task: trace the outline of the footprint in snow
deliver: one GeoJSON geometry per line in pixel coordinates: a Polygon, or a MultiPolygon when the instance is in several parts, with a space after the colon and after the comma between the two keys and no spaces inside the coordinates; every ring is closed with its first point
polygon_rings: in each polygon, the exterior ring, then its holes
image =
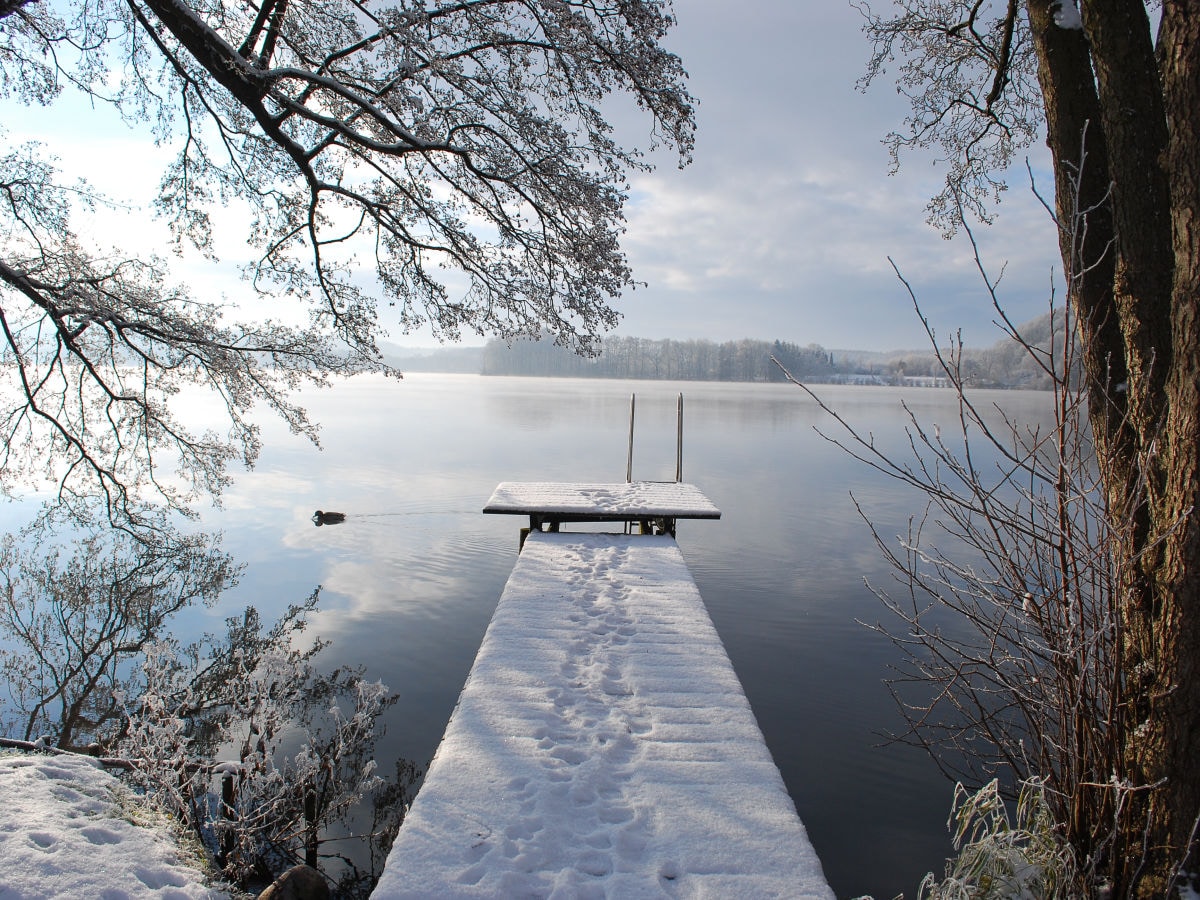
{"type": "Polygon", "coordinates": [[[91,843],[96,845],[115,844],[122,842],[122,837],[115,832],[107,828],[93,826],[81,829],[80,833],[91,843]]]}
{"type": "Polygon", "coordinates": [[[182,888],[187,885],[187,881],[180,872],[160,867],[135,869],[134,874],[140,882],[153,890],[158,890],[168,887],[182,888]]]}
{"type": "Polygon", "coordinates": [[[58,837],[53,834],[45,832],[30,832],[29,838],[35,846],[44,851],[51,852],[57,849],[58,837]]]}

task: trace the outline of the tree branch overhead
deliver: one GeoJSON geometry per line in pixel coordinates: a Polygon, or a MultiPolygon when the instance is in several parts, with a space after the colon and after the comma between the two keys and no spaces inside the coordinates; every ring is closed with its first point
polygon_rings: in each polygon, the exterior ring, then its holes
{"type": "MultiPolygon", "coordinates": [[[[404,1],[383,7],[360,0],[278,0],[197,5],[178,0],[110,0],[97,4],[68,1],[55,5],[5,3],[0,9],[0,94],[51,104],[68,84],[129,119],[147,121],[176,154],[163,176],[156,205],[178,245],[213,254],[214,209],[244,209],[251,252],[245,295],[227,304],[181,287],[164,289],[169,266],[137,247],[106,248],[74,234],[68,212],[98,200],[62,184],[40,147],[19,148],[0,162],[0,289],[10,336],[6,352],[45,399],[52,390],[65,397],[56,430],[89,440],[66,452],[61,491],[83,490],[83,471],[120,499],[126,489],[152,482],[150,457],[166,433],[183,436],[166,444],[193,462],[238,454],[252,462],[257,446],[245,413],[263,401],[302,431],[311,428],[287,393],[304,380],[382,366],[375,341],[389,324],[404,331],[426,326],[444,340],[469,332],[506,338],[547,333],[583,353],[618,320],[611,302],[635,282],[620,247],[627,173],[647,167],[640,151],[614,142],[604,106],[610,93],[629,94],[648,115],[650,145],[667,144],[685,164],[692,149],[693,106],[680,60],[660,45],[673,20],[668,2],[470,0],[445,4],[404,1]],[[161,412],[175,385],[215,383],[229,410],[234,443],[202,445],[161,412]],[[308,309],[308,325],[284,329],[266,311],[283,297],[308,309]],[[102,420],[115,411],[115,426],[80,431],[87,415],[101,415],[91,392],[106,398],[102,420]],[[125,375],[130,365],[146,374],[137,387],[125,375]],[[173,423],[139,432],[137,422],[173,423]],[[67,262],[92,281],[65,274],[67,262]]],[[[166,493],[181,508],[198,494],[219,492],[221,462],[189,490],[166,493]]],[[[18,478],[19,440],[7,449],[6,479],[18,478]]],[[[29,426],[29,391],[7,420],[29,426]]],[[[36,427],[15,436],[33,441],[36,427]]]]}

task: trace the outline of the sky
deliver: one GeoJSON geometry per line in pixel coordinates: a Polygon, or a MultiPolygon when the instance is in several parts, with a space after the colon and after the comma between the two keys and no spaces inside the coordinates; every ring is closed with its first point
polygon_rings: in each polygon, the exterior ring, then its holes
{"type": "MultiPolygon", "coordinates": [[[[895,176],[881,138],[902,124],[906,107],[886,74],[866,94],[855,89],[871,53],[860,15],[847,1],[755,0],[734,10],[726,0],[676,0],[677,26],[666,43],[682,57],[698,107],[698,132],[693,164],[680,171],[670,156],[650,175],[633,175],[624,246],[640,286],[613,301],[622,318],[617,334],[659,339],[779,339],[840,349],[892,350],[925,347],[927,340],[911,301],[889,262],[889,256],[912,286],[940,341],[960,330],[967,345],[985,346],[1001,338],[965,236],[947,242],[925,219],[925,204],[941,185],[942,171],[930,157],[908,156],[895,176]]],[[[161,171],[162,152],[147,139],[147,133],[96,120],[89,141],[53,139],[84,117],[100,115],[71,100],[47,111],[0,103],[0,119],[13,138],[48,137],[67,171],[79,171],[131,208],[120,225],[97,228],[162,249],[164,237],[144,212],[158,179],[136,174],[161,171]]],[[[986,266],[994,273],[1006,266],[1000,298],[1013,321],[1027,321],[1047,311],[1053,274],[1059,271],[1053,225],[1032,191],[1023,159],[1018,161],[997,222],[976,232],[986,266]]],[[[237,293],[233,260],[245,256],[244,232],[232,227],[217,234],[222,265],[188,264],[191,281],[237,293]]],[[[402,334],[392,327],[387,340],[408,347],[434,344],[428,333],[402,334]]],[[[1045,171],[1046,149],[1040,144],[1028,150],[1034,171],[1045,171]]],[[[645,121],[634,136],[647,137],[645,121]]],[[[1052,191],[1047,174],[1042,192],[1052,191]]],[[[484,342],[470,334],[464,343],[484,342]]]]}
{"type": "MultiPolygon", "coordinates": [[[[1000,337],[965,236],[948,242],[925,221],[925,203],[941,186],[943,175],[931,156],[904,158],[900,173],[889,176],[890,160],[881,138],[901,126],[908,107],[885,75],[866,94],[855,89],[871,54],[860,14],[845,0],[823,3],[758,0],[733,11],[721,0],[681,0],[675,4],[679,27],[667,43],[682,56],[699,103],[696,161],[682,173],[668,168],[637,182],[626,246],[638,276],[650,286],[622,299],[622,332],[648,337],[779,338],[836,348],[888,349],[924,346],[925,337],[912,303],[888,261],[890,256],[912,285],[939,338],[960,329],[967,344],[987,345],[1000,337]]],[[[1057,271],[1056,237],[1048,215],[1034,195],[1021,159],[995,226],[976,230],[986,266],[995,273],[1007,262],[1001,297],[1014,321],[1025,321],[1046,312],[1052,271],[1057,271]]],[[[1047,151],[1042,144],[1030,148],[1033,169],[1043,168],[1047,151]]]]}

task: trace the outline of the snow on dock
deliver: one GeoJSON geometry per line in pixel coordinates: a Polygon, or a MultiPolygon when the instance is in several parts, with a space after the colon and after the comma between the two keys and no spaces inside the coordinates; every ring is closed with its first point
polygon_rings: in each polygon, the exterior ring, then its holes
{"type": "Polygon", "coordinates": [[[397,837],[374,897],[739,897],[833,898],[818,861],[677,545],[669,536],[546,533],[532,533],[515,565],[430,771],[397,837]]]}
{"type": "Polygon", "coordinates": [[[685,482],[639,482],[617,483],[501,482],[483,509],[484,513],[539,513],[562,517],[571,517],[575,520],[654,517],[718,519],[721,511],[695,486],[685,482]]]}

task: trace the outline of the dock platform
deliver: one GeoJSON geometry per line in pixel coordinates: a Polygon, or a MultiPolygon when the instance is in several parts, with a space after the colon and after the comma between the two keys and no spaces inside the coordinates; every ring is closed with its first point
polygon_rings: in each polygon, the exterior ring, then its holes
{"type": "MultiPolygon", "coordinates": [[[[538,527],[519,554],[429,773],[393,845],[375,898],[480,897],[641,897],[834,898],[678,545],[670,535],[544,533],[538,527]]],[[[506,499],[499,488],[493,499],[498,508],[506,499]]]]}
{"type": "Polygon", "coordinates": [[[483,508],[484,514],[520,514],[529,516],[531,531],[559,531],[561,524],[587,522],[620,522],[640,526],[642,533],[675,534],[677,519],[720,519],[720,511],[695,485],[678,482],[637,481],[614,483],[501,482],[483,508]]]}

